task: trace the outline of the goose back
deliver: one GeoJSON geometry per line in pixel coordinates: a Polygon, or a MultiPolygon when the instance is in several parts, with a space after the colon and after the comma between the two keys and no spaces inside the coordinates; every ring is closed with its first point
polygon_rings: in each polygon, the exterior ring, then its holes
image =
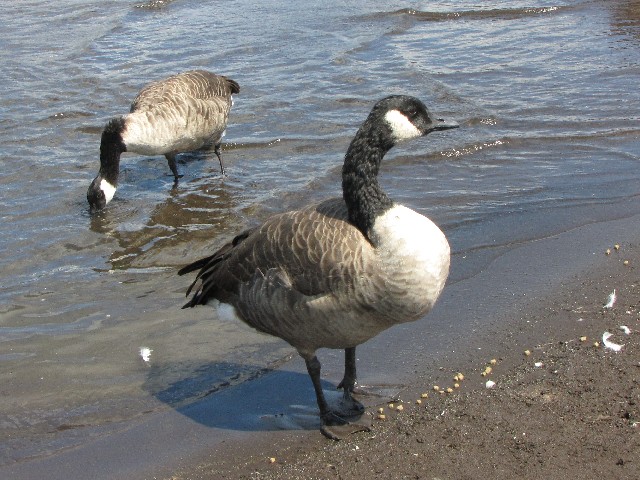
{"type": "Polygon", "coordinates": [[[125,118],[125,127],[122,134],[128,151],[149,155],[153,155],[196,150],[204,146],[218,144],[223,136],[232,104],[232,95],[240,90],[237,82],[226,77],[202,70],[195,70],[176,75],[144,87],[132,102],[130,112],[125,118]]]}

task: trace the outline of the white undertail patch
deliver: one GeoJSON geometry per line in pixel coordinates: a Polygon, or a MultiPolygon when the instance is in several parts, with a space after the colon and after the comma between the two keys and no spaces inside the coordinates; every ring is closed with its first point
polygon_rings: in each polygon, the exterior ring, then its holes
{"type": "Polygon", "coordinates": [[[235,307],[230,304],[220,302],[217,300],[212,300],[207,303],[208,305],[213,307],[216,311],[219,320],[225,322],[236,322],[241,321],[240,317],[237,314],[235,307]]]}
{"type": "Polygon", "coordinates": [[[114,196],[116,191],[116,187],[108,182],[107,180],[103,179],[102,179],[100,183],[100,188],[104,194],[106,203],[110,202],[114,196]]]}
{"type": "Polygon", "coordinates": [[[396,140],[405,140],[421,136],[422,132],[403,114],[397,110],[390,110],[385,115],[385,120],[389,125],[391,127],[392,133],[396,140]]]}

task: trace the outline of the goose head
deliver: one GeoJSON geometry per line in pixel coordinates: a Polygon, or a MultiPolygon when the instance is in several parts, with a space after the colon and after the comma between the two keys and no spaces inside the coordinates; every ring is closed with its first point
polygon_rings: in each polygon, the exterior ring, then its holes
{"type": "Polygon", "coordinates": [[[90,207],[90,211],[93,212],[103,209],[113,197],[116,191],[116,187],[103,178],[99,173],[94,179],[90,185],[87,192],[87,199],[90,207]]]}
{"type": "Polygon", "coordinates": [[[373,108],[369,118],[370,122],[386,126],[389,139],[394,143],[426,135],[434,131],[445,130],[460,127],[456,122],[449,122],[438,118],[434,118],[425,105],[418,98],[402,95],[393,95],[380,100],[373,108]]]}

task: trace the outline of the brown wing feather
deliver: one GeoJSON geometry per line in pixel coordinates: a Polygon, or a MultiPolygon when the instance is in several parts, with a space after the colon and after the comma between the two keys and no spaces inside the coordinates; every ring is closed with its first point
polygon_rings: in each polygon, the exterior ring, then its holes
{"type": "Polygon", "coordinates": [[[209,257],[200,260],[180,270],[179,275],[200,269],[196,280],[192,286],[198,285],[192,298],[184,307],[203,304],[212,299],[227,301],[238,294],[241,285],[256,281],[256,275],[263,276],[273,271],[294,290],[308,297],[349,290],[353,286],[356,272],[364,268],[363,261],[364,250],[372,248],[361,232],[347,221],[346,207],[342,199],[333,199],[304,209],[276,215],[257,228],[243,233],[209,257]]]}
{"type": "Polygon", "coordinates": [[[149,84],[142,89],[134,99],[131,106],[131,112],[142,109],[149,109],[160,103],[167,101],[171,102],[171,97],[178,96],[199,100],[224,99],[226,103],[231,95],[240,91],[238,83],[226,77],[202,70],[195,70],[175,75],[163,80],[149,84]]]}

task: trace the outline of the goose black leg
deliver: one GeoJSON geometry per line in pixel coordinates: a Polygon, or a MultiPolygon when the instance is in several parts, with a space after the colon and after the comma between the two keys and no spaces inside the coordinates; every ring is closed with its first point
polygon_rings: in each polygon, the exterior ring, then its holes
{"type": "Polygon", "coordinates": [[[362,414],[365,411],[363,405],[352,397],[356,383],[356,347],[345,348],[345,368],[344,377],[337,387],[338,389],[343,388],[343,397],[342,406],[345,410],[345,413],[352,415],[362,414]]]}
{"type": "Polygon", "coordinates": [[[323,425],[340,425],[347,422],[331,411],[329,407],[321,387],[320,376],[321,364],[315,355],[309,359],[305,359],[306,366],[314,387],[317,403],[320,411],[320,415],[323,425]]]}
{"type": "Polygon", "coordinates": [[[175,154],[165,154],[165,156],[168,162],[169,167],[171,170],[174,176],[174,185],[178,183],[179,178],[183,176],[178,174],[177,166],[176,163],[175,158],[175,154]]]}
{"type": "MultiPolygon", "coordinates": [[[[350,408],[343,412],[342,410],[334,411],[329,407],[321,387],[320,375],[321,365],[317,358],[314,354],[311,358],[305,358],[305,362],[314,387],[317,402],[320,412],[321,424],[321,432],[328,438],[335,440],[340,440],[344,435],[354,433],[358,431],[368,431],[370,427],[366,424],[355,422],[351,422],[346,418],[354,416],[354,410],[350,408]]],[[[356,412],[361,415],[364,409],[360,404],[361,409],[356,412]]],[[[355,362],[355,350],[354,348],[353,357],[355,362]]],[[[350,403],[357,403],[352,398],[350,403]]],[[[350,390],[347,387],[346,391],[350,390]]],[[[349,392],[349,399],[351,397],[349,392]]]]}
{"type": "Polygon", "coordinates": [[[338,389],[343,388],[346,396],[347,393],[352,393],[354,389],[356,382],[356,366],[355,347],[345,349],[345,369],[344,376],[342,380],[337,387],[338,389]]]}
{"type": "Polygon", "coordinates": [[[214,152],[218,158],[220,164],[221,172],[222,175],[225,175],[225,171],[223,162],[221,154],[221,144],[219,143],[214,146],[214,152]]]}

